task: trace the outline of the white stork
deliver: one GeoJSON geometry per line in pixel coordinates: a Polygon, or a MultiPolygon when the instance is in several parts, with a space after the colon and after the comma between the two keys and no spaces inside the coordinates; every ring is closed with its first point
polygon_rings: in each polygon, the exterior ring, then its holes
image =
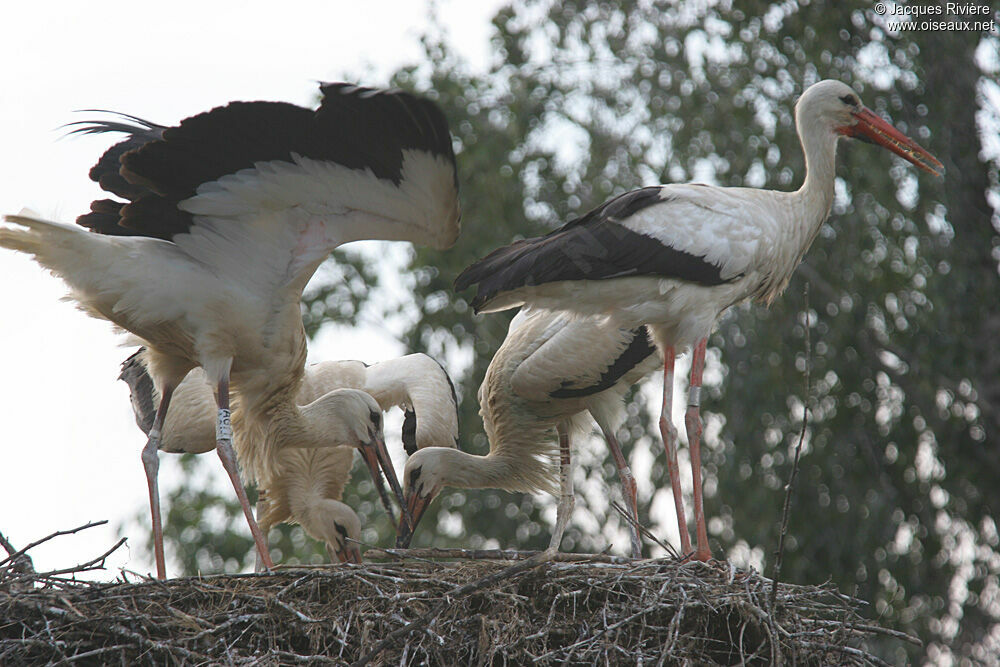
{"type": "Polygon", "coordinates": [[[686,425],[691,452],[698,560],[711,559],[702,505],[700,454],[700,390],[707,337],[721,313],[731,306],[752,298],[769,305],[783,290],[829,214],[834,197],[836,143],[841,136],[854,137],[885,147],[929,173],[943,174],[943,166],[932,155],[862,105],[856,93],[843,83],[826,79],[808,88],[796,104],[796,125],[805,156],[806,174],[802,187],[793,192],[688,184],[647,187],[621,195],[546,236],[519,241],[497,250],[467,268],[456,280],[457,291],[478,283],[478,292],[472,303],[477,312],[493,312],[525,304],[606,317],[627,330],[646,324],[664,359],[664,381],[660,428],[665,447],[683,551],[691,553],[676,460],[676,431],[670,421],[675,355],[691,347],[693,352],[686,425]]]}
{"type": "MultiPolygon", "coordinates": [[[[361,562],[355,542],[360,536],[360,522],[353,510],[339,500],[351,471],[354,450],[348,447],[301,448],[295,442],[281,443],[273,461],[265,465],[257,454],[264,446],[248,439],[262,430],[244,426],[258,417],[242,410],[238,393],[234,405],[234,446],[245,472],[258,484],[260,494],[257,516],[265,541],[270,528],[282,522],[300,523],[308,535],[326,543],[331,556],[345,562],[361,562]]],[[[457,399],[452,381],[442,366],[431,357],[418,353],[369,365],[359,361],[325,361],[307,366],[295,401],[304,408],[333,392],[348,390],[370,396],[384,413],[397,405],[404,410],[402,441],[408,455],[423,447],[457,447],[458,434],[457,399]]],[[[202,368],[191,370],[173,392],[171,407],[164,421],[159,444],[161,451],[199,454],[215,449],[215,398],[202,368]]],[[[144,364],[144,350],[139,350],[123,363],[120,378],[128,384],[137,425],[148,434],[154,420],[159,394],[144,364]]],[[[333,408],[338,431],[329,435],[331,441],[347,444],[365,435],[357,426],[372,423],[372,416],[361,409],[362,400],[334,402],[326,400],[333,408]]],[[[376,478],[376,486],[387,503],[380,478],[376,478]]]]}
{"type": "MultiPolygon", "coordinates": [[[[72,298],[91,314],[108,320],[138,337],[148,348],[148,363],[163,394],[143,454],[152,499],[159,495],[155,485],[158,442],[173,389],[193,367],[203,367],[217,395],[217,451],[231,479],[265,565],[272,563],[239,479],[231,438],[229,388],[238,389],[247,411],[270,417],[262,443],[315,440],[316,446],[326,442],[324,424],[310,421],[294,402],[307,351],[300,311],[301,292],[308,280],[333,249],[346,242],[363,239],[404,240],[444,249],[453,243],[460,229],[455,162],[446,120],[434,103],[400,91],[382,91],[341,84],[324,84],[320,106],[314,110],[278,102],[237,102],[199,114],[169,129],[126,116],[122,121],[86,124],[84,132],[125,132],[129,138],[110,149],[91,173],[104,189],[128,201],[100,200],[73,227],[26,216],[7,216],[8,225],[0,229],[0,245],[27,253],[70,285],[72,298]]],[[[163,544],[158,515],[154,516],[154,541],[163,544]]],[[[389,461],[383,445],[368,458],[389,461]]],[[[157,573],[165,577],[162,560],[157,573]]]]}
{"type": "MultiPolygon", "coordinates": [[[[623,494],[634,522],[638,520],[636,485],[615,434],[624,421],[623,394],[634,383],[660,366],[659,358],[644,329],[626,330],[605,318],[581,318],[561,312],[525,308],[513,319],[507,336],[490,363],[479,391],[480,412],[491,449],[485,457],[434,447],[419,451],[408,459],[403,475],[404,495],[415,526],[433,498],[446,486],[466,488],[495,488],[524,492],[549,491],[558,497],[557,518],[549,549],[557,550],[574,505],[570,451],[570,432],[588,427],[584,412],[593,416],[608,443],[622,479],[623,494]],[[553,430],[558,434],[559,448],[552,446],[553,430]],[[558,489],[555,480],[556,460],[559,472],[558,489]]],[[[641,548],[637,526],[631,526],[631,555],[640,558],[641,548]]],[[[411,533],[401,520],[397,547],[407,547],[411,533]]]]}

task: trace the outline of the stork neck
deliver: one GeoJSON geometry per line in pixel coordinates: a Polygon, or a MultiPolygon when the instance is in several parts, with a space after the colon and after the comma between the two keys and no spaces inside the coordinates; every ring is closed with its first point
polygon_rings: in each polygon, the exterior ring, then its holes
{"type": "Polygon", "coordinates": [[[800,142],[805,156],[806,174],[803,184],[793,195],[798,208],[796,217],[801,221],[800,230],[805,233],[800,241],[804,244],[802,252],[806,249],[829,214],[834,198],[837,135],[828,128],[821,125],[814,119],[805,120],[799,117],[798,121],[800,142]]]}
{"type": "Polygon", "coordinates": [[[417,414],[417,447],[438,446],[454,446],[458,435],[457,412],[452,388],[443,369],[433,360],[422,354],[413,354],[375,364],[367,369],[364,390],[375,398],[384,410],[396,405],[406,405],[417,414]]]}
{"type": "Polygon", "coordinates": [[[505,488],[505,484],[509,481],[512,475],[512,466],[508,463],[490,455],[480,456],[453,449],[442,448],[441,457],[446,467],[446,485],[462,488],[505,488]]]}
{"type": "Polygon", "coordinates": [[[376,363],[366,369],[365,380],[363,389],[375,398],[378,403],[385,409],[389,407],[411,402],[410,394],[411,386],[418,383],[423,378],[406,361],[405,357],[384,362],[376,363]]]}
{"type": "Polygon", "coordinates": [[[515,492],[528,492],[549,491],[552,485],[541,464],[537,461],[531,460],[521,462],[493,454],[482,456],[470,454],[457,449],[435,447],[434,450],[439,452],[443,471],[442,480],[445,486],[474,489],[481,488],[495,488],[515,492]]]}

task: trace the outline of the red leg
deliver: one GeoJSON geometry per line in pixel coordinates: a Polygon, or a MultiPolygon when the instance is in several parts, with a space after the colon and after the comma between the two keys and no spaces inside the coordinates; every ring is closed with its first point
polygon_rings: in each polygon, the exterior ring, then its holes
{"type": "Polygon", "coordinates": [[[263,565],[267,569],[272,569],[274,565],[269,553],[266,540],[257,523],[241,480],[239,475],[236,457],[232,444],[232,430],[230,421],[228,376],[219,381],[218,387],[217,402],[218,406],[217,437],[217,452],[227,473],[230,478],[247,520],[263,565]]]}
{"type": "Polygon", "coordinates": [[[673,347],[667,347],[663,350],[664,356],[664,369],[663,400],[659,425],[666,452],[667,463],[674,499],[681,544],[682,555],[687,556],[691,551],[691,545],[686,523],[685,513],[676,452],[677,442],[677,432],[671,421],[673,391],[675,352],[673,347]]]}
{"type": "Polygon", "coordinates": [[[707,338],[701,340],[693,350],[688,406],[685,417],[685,421],[689,444],[693,479],[694,512],[696,524],[697,546],[694,558],[701,561],[711,560],[711,551],[708,545],[707,531],[703,507],[700,443],[703,427],[700,415],[700,394],[707,342],[707,338]]]}
{"type": "Polygon", "coordinates": [[[167,386],[162,389],[161,396],[153,424],[148,434],[148,440],[141,453],[141,458],[144,467],[148,485],[155,558],[158,579],[166,579],[165,555],[164,550],[161,511],[158,490],[158,453],[163,424],[173,391],[173,386],[167,386]]]}
{"type": "Polygon", "coordinates": [[[630,527],[631,533],[631,543],[632,557],[636,559],[641,558],[641,541],[638,526],[637,491],[636,483],[615,435],[607,429],[603,432],[618,468],[623,490],[623,495],[626,501],[628,510],[633,522],[630,527]]]}

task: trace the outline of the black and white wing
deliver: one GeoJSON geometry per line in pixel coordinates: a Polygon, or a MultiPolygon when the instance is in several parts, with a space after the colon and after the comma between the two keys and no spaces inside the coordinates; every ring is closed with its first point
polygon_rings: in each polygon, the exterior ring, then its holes
{"type": "Polygon", "coordinates": [[[455,281],[456,291],[478,283],[478,291],[471,303],[477,311],[487,308],[490,301],[502,293],[525,287],[563,281],[597,281],[636,276],[666,278],[706,286],[720,285],[737,279],[749,262],[760,236],[753,224],[748,224],[737,202],[724,201],[724,189],[701,186],[671,186],[647,187],[621,195],[545,236],[518,241],[495,251],[467,268],[455,281]],[[733,244],[721,232],[731,232],[729,226],[741,234],[733,244]],[[723,192],[723,199],[716,202],[707,197],[723,192]]]}
{"type": "Polygon", "coordinates": [[[383,91],[338,83],[321,85],[322,101],[316,110],[279,102],[235,102],[189,118],[169,129],[131,117],[91,123],[77,132],[126,132],[129,138],[108,150],[92,173],[104,188],[126,201],[100,200],[78,223],[106,234],[137,235],[172,241],[187,254],[227,274],[273,285],[303,281],[331,250],[345,242],[363,239],[403,240],[439,248],[451,246],[459,231],[459,208],[455,160],[447,123],[440,109],[430,101],[402,91],[383,91]]]}
{"type": "Polygon", "coordinates": [[[586,398],[611,388],[622,382],[629,386],[659,365],[659,356],[644,327],[632,330],[620,328],[604,318],[583,318],[556,311],[524,309],[512,323],[508,339],[515,345],[521,345],[520,341],[530,341],[530,352],[524,356],[511,376],[511,388],[516,395],[529,400],[547,402],[557,399],[586,398]]]}

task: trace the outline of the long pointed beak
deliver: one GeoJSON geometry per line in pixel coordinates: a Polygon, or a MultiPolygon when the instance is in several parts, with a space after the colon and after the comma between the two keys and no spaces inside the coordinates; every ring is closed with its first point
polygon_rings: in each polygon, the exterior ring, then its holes
{"type": "Polygon", "coordinates": [[[396,523],[395,512],[382,479],[383,470],[392,485],[395,481],[394,491],[401,508],[403,504],[403,499],[401,489],[397,491],[398,485],[393,467],[385,449],[385,445],[381,438],[376,438],[373,443],[362,443],[359,447],[362,457],[368,468],[381,501],[392,523],[396,523]],[[388,462],[388,469],[382,464],[384,451],[384,460],[388,462]]]}
{"type": "Polygon", "coordinates": [[[361,564],[362,562],[360,549],[357,544],[349,543],[342,549],[328,549],[332,558],[336,558],[340,563],[346,563],[361,564]]]}
{"type": "Polygon", "coordinates": [[[402,510],[402,520],[412,523],[411,515],[405,503],[403,493],[396,474],[383,437],[380,435],[375,437],[374,442],[361,445],[362,453],[378,489],[383,503],[391,520],[395,525],[396,519],[387,495],[382,485],[378,471],[380,466],[402,510]]]}
{"type": "Polygon", "coordinates": [[[405,504],[406,514],[400,521],[397,530],[396,548],[404,549],[409,547],[418,522],[429,505],[437,495],[438,489],[434,489],[431,493],[423,497],[413,490],[407,495],[405,504]],[[410,521],[406,522],[406,516],[410,516],[410,521]]]}
{"type": "Polygon", "coordinates": [[[863,107],[852,114],[857,120],[857,124],[838,128],[839,133],[882,146],[902,157],[919,168],[938,176],[944,176],[944,165],[926,150],[867,108],[863,107]]]}

